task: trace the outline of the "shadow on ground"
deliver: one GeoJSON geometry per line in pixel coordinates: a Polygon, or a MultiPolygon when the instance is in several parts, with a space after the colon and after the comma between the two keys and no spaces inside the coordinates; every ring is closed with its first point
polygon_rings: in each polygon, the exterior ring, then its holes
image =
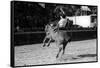
{"type": "Polygon", "coordinates": [[[72,61],[76,60],[79,60],[85,58],[92,58],[97,56],[97,54],[83,54],[81,55],[76,55],[78,56],[72,55],[66,55],[62,57],[61,57],[60,61],[66,61],[71,60],[69,61],[74,60],[72,61]]]}

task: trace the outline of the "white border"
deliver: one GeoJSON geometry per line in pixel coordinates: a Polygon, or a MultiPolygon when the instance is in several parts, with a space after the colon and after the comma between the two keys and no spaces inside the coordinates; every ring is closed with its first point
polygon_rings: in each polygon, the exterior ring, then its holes
{"type": "MultiPolygon", "coordinates": [[[[10,1],[12,0],[0,0],[0,68],[10,68],[10,1]]],[[[47,2],[62,3],[72,4],[76,4],[89,5],[98,5],[99,10],[100,8],[100,4],[99,6],[100,2],[99,0],[23,0],[26,1],[32,1],[47,2]]],[[[44,66],[40,66],[38,67],[37,65],[37,68],[48,68],[46,67],[51,68],[63,68],[61,67],[66,68],[99,68],[100,62],[96,63],[90,63],[76,64],[72,64],[60,65],[56,65],[44,66]]],[[[27,68],[34,68],[32,67],[24,67],[27,68]]],[[[100,34],[100,32],[98,29],[98,34],[100,34]]],[[[98,43],[98,48],[100,48],[99,44],[98,43]]],[[[99,57],[100,55],[100,49],[99,51],[99,57]]],[[[99,20],[98,21],[98,26],[99,24],[99,20]]],[[[98,18],[99,19],[100,19],[99,15],[98,18]]],[[[100,13],[97,14],[100,15],[100,13]]],[[[100,28],[100,27],[98,28],[99,30],[100,28]]],[[[98,42],[100,42],[99,40],[98,42]]]]}

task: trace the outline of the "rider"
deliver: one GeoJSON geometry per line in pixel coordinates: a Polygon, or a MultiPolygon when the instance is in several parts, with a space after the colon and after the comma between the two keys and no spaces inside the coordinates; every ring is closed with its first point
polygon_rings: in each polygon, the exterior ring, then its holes
{"type": "Polygon", "coordinates": [[[61,29],[65,28],[66,24],[67,24],[68,20],[65,14],[61,14],[63,15],[60,15],[60,19],[54,28],[54,30],[58,28],[59,29],[61,29]]]}
{"type": "Polygon", "coordinates": [[[59,28],[65,28],[67,22],[67,18],[65,14],[61,14],[63,15],[60,15],[60,19],[58,23],[59,28]]]}

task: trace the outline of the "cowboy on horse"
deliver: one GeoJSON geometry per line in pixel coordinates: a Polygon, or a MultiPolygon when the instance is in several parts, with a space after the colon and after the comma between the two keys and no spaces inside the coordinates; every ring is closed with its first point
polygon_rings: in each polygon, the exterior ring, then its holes
{"type": "Polygon", "coordinates": [[[49,47],[49,43],[52,39],[52,38],[48,29],[50,25],[55,33],[56,31],[56,30],[65,28],[66,25],[68,20],[65,14],[65,13],[61,7],[60,10],[59,14],[60,20],[58,21],[52,22],[48,22],[50,23],[45,26],[46,36],[43,41],[44,45],[43,43],[43,48],[45,46],[45,42],[48,38],[49,39],[48,44],[49,47]]]}

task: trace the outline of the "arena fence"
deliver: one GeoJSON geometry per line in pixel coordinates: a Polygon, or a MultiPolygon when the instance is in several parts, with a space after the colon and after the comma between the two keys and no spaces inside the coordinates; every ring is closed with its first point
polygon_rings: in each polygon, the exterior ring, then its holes
{"type": "MultiPolygon", "coordinates": [[[[43,40],[45,36],[45,32],[43,31],[38,31],[36,32],[20,32],[14,33],[14,42],[13,40],[15,46],[16,45],[20,45],[33,44],[37,44],[42,43],[43,40]]],[[[76,30],[69,30],[71,31],[67,31],[69,36],[72,38],[72,41],[77,41],[89,39],[97,38],[97,31],[95,30],[86,30],[82,31],[84,30],[80,30],[74,31],[76,30]]],[[[63,31],[65,31],[64,29],[63,31]]]]}

